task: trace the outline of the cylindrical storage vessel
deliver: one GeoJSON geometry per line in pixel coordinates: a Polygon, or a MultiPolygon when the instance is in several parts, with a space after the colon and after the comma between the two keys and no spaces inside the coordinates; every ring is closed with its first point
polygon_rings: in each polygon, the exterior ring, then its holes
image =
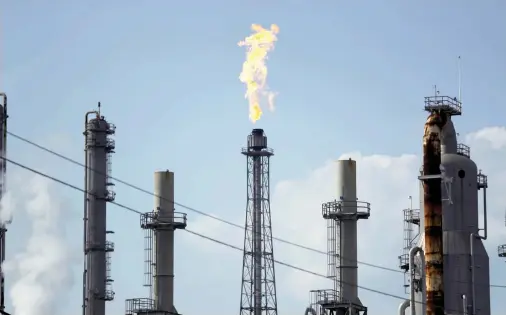
{"type": "Polygon", "coordinates": [[[479,226],[478,213],[478,183],[477,178],[478,172],[476,164],[466,156],[455,154],[446,154],[441,157],[446,177],[453,179],[450,185],[443,183],[443,191],[448,200],[443,205],[443,231],[444,267],[445,309],[454,310],[472,315],[472,306],[475,305],[477,315],[490,315],[490,293],[489,270],[489,258],[481,240],[473,236],[473,256],[471,257],[470,233],[478,233],[479,226]],[[466,295],[466,303],[469,307],[464,312],[463,307],[462,295],[466,295]]]}

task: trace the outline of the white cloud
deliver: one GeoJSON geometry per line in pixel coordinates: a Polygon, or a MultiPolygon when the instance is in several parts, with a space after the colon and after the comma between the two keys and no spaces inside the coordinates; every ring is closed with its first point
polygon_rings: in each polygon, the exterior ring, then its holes
{"type": "Polygon", "coordinates": [[[61,198],[57,198],[51,188],[51,182],[41,177],[35,176],[30,178],[14,179],[11,186],[19,189],[11,192],[14,197],[16,208],[12,211],[14,218],[13,224],[14,228],[9,230],[7,237],[12,240],[15,236],[11,230],[15,230],[24,224],[30,226],[28,238],[21,251],[9,256],[4,264],[6,276],[11,284],[9,292],[13,309],[12,313],[19,315],[43,315],[56,314],[62,298],[72,285],[72,279],[71,275],[72,261],[71,253],[64,234],[65,228],[64,211],[69,208],[63,206],[61,198]]]}
{"type": "Polygon", "coordinates": [[[490,146],[493,150],[497,150],[502,149],[506,147],[506,127],[487,127],[466,136],[466,142],[472,143],[476,143],[480,141],[485,141],[486,145],[490,146]]]}
{"type": "MultiPolygon", "coordinates": [[[[358,229],[358,260],[395,269],[398,269],[398,259],[403,243],[403,224],[402,209],[409,207],[409,196],[413,196],[414,201],[418,201],[419,193],[419,183],[417,179],[421,162],[419,157],[412,155],[389,156],[385,155],[362,155],[359,151],[341,155],[340,159],[351,157],[357,161],[358,199],[371,202],[371,216],[369,220],[360,221],[358,229]]],[[[326,235],[325,222],[321,216],[321,204],[336,198],[335,176],[336,172],[334,162],[328,161],[322,166],[299,178],[278,182],[273,189],[272,206],[273,234],[278,237],[316,249],[326,251],[326,235]]],[[[471,147],[471,156],[488,177],[489,183],[488,197],[489,223],[489,239],[486,243],[492,263],[497,260],[495,247],[502,242],[506,242],[506,227],[504,227],[504,207],[506,196],[501,190],[506,184],[506,167],[503,162],[506,158],[506,128],[498,127],[483,128],[466,136],[465,140],[471,147]]],[[[328,280],[298,271],[276,266],[279,309],[289,313],[302,313],[309,302],[308,290],[332,288],[328,280]]],[[[404,296],[403,275],[359,264],[359,281],[360,285],[398,295],[404,296]]],[[[281,243],[275,242],[275,258],[322,274],[326,273],[326,256],[281,243]]],[[[359,294],[364,304],[368,306],[370,315],[383,315],[395,313],[401,301],[396,299],[361,290],[359,294]]],[[[241,230],[231,231],[222,224],[217,226],[206,218],[201,218],[207,227],[212,227],[212,232],[208,235],[221,240],[237,242],[242,236],[241,230]]],[[[209,229],[201,229],[201,225],[193,223],[190,227],[195,231],[207,234],[209,229]]],[[[202,248],[210,246],[208,241],[200,240],[202,248]]],[[[492,277],[492,282],[501,282],[501,277],[492,277]]],[[[501,270],[495,270],[493,265],[491,273],[499,274],[501,270]]],[[[234,281],[240,275],[233,275],[234,281]]],[[[506,282],[503,276],[502,283],[506,282]]]]}

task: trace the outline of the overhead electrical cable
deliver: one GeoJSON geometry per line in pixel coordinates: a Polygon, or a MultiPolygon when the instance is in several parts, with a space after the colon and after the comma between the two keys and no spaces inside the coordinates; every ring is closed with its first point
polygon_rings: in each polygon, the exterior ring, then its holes
{"type": "MultiPolygon", "coordinates": [[[[158,196],[152,192],[118,178],[105,174],[86,166],[84,164],[46,147],[23,137],[8,131],[7,132],[8,135],[53,155],[54,155],[71,163],[88,169],[101,175],[109,176],[109,178],[115,181],[131,188],[149,195],[154,196],[173,203],[178,206],[185,209],[224,223],[231,226],[244,230],[244,226],[232,222],[199,210],[185,205],[172,200],[168,200],[162,196],[158,196]]],[[[273,240],[306,250],[327,256],[325,255],[329,254],[325,251],[313,248],[277,237],[273,236],[273,240]]],[[[344,257],[340,257],[344,260],[355,262],[362,265],[393,272],[404,274],[404,271],[366,262],[355,260],[351,260],[344,257]]]]}
{"type": "MultiPolygon", "coordinates": [[[[38,175],[45,178],[86,194],[84,189],[52,176],[27,166],[4,157],[0,157],[2,159],[12,164],[38,175]]],[[[245,250],[236,246],[190,230],[186,229],[183,231],[185,231],[196,236],[242,252],[245,250]]],[[[325,275],[278,260],[273,259],[274,262],[279,265],[323,278],[327,279],[329,278],[325,275]]],[[[357,288],[381,295],[405,301],[406,297],[401,296],[383,291],[366,287],[359,285],[355,285],[357,288]]],[[[143,212],[133,208],[111,200],[109,203],[113,204],[125,210],[138,214],[143,214],[143,212]]],[[[455,314],[463,315],[462,311],[454,310],[451,312],[455,314]]],[[[352,284],[342,281],[338,282],[342,284],[350,285],[352,284]]],[[[426,304],[421,302],[415,302],[419,304],[426,304]]],[[[506,287],[506,286],[495,286],[498,287],[506,287]]]]}
{"type": "MultiPolygon", "coordinates": [[[[180,207],[221,222],[244,230],[244,227],[240,225],[220,218],[207,213],[174,201],[166,199],[140,187],[115,177],[109,176],[112,180],[136,190],[165,200],[171,202],[180,207]]],[[[40,149],[76,165],[86,168],[84,164],[48,148],[11,132],[7,131],[8,135],[40,149]]],[[[3,159],[15,165],[64,185],[80,191],[84,193],[83,189],[76,186],[53,177],[6,158],[3,159]]],[[[286,240],[281,238],[273,237],[273,239],[279,242],[321,254],[327,255],[327,252],[286,240]]],[[[363,265],[383,270],[404,274],[406,272],[395,269],[357,260],[356,262],[363,265]]],[[[109,202],[126,210],[141,214],[142,212],[115,202],[109,202]]],[[[491,284],[490,287],[497,288],[506,288],[506,285],[501,285],[491,284]]],[[[100,174],[101,173],[102,172],[87,167],[92,171],[100,174]]],[[[189,233],[196,234],[196,232],[192,232],[186,229],[189,233]]],[[[313,273],[310,270],[305,272],[313,273]]],[[[210,238],[200,235],[205,238],[210,239],[210,238]]],[[[342,259],[347,260],[344,256],[342,259]]],[[[323,275],[318,275],[321,276],[328,278],[323,275]]],[[[296,269],[299,267],[293,267],[296,269]]],[[[101,174],[102,175],[109,175],[105,174],[101,174]]],[[[217,242],[221,241],[215,240],[217,242]]]]}

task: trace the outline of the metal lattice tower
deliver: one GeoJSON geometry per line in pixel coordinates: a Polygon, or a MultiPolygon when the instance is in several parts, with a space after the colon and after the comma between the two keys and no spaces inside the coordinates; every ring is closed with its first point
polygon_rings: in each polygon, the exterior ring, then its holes
{"type": "Polygon", "coordinates": [[[85,257],[83,277],[83,315],[105,315],[105,302],[114,300],[114,292],[112,288],[111,267],[110,253],[114,251],[114,243],[107,240],[106,234],[114,233],[106,230],[107,204],[115,199],[115,194],[112,188],[114,184],[111,180],[111,156],[115,148],[115,143],[111,136],[115,134],[115,126],[105,120],[104,116],[100,116],[100,102],[99,110],[86,113],[85,120],[85,184],[84,207],[84,251],[85,257]],[[89,120],[90,115],[95,116],[89,120]]]}
{"type": "Polygon", "coordinates": [[[144,286],[148,288],[149,292],[149,298],[136,298],[126,300],[125,310],[125,314],[130,315],[167,315],[178,314],[173,302],[174,288],[174,233],[176,229],[185,229],[187,225],[187,219],[185,213],[174,212],[174,173],[169,171],[156,171],[154,177],[154,210],[140,215],[140,225],[144,232],[144,255],[145,259],[144,278],[144,286]]]}
{"type": "Polygon", "coordinates": [[[409,252],[416,244],[420,235],[420,209],[413,209],[412,202],[412,196],[409,196],[410,202],[410,207],[403,210],[403,222],[404,226],[403,233],[403,248],[402,253],[399,257],[399,265],[400,269],[404,271],[404,283],[405,293],[408,293],[408,289],[410,285],[410,281],[411,277],[409,273],[409,252]]]}
{"type": "Polygon", "coordinates": [[[310,291],[310,305],[306,310],[306,314],[319,315],[350,315],[367,314],[367,308],[363,305],[358,296],[357,235],[357,221],[361,219],[368,219],[370,215],[370,203],[357,200],[356,193],[356,162],[350,159],[337,161],[337,178],[339,199],[322,204],[322,216],[327,222],[327,277],[333,280],[333,289],[314,290],[310,291]]]}
{"type": "Polygon", "coordinates": [[[253,129],[252,133],[248,135],[247,148],[242,148],[242,154],[247,157],[247,201],[242,279],[240,315],[277,315],[277,304],[272,234],[270,206],[270,190],[269,159],[274,153],[267,145],[267,137],[262,129],[253,129]]]}
{"type": "MultiPolygon", "coordinates": [[[[0,314],[9,314],[5,312],[5,280],[3,270],[2,268],[6,253],[6,239],[7,225],[11,223],[11,219],[10,218],[0,223],[0,314]]],[[[7,147],[6,149],[7,137],[7,95],[4,93],[0,93],[0,98],[2,99],[2,103],[0,106],[0,153],[2,157],[6,157],[7,147]]],[[[0,161],[0,200],[4,197],[6,184],[6,161],[2,158],[0,161]]]]}

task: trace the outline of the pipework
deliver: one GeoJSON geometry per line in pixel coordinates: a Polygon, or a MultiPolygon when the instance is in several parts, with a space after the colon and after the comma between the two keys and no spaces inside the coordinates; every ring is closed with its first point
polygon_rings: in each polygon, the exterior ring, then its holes
{"type": "Polygon", "coordinates": [[[467,305],[467,301],[465,293],[464,295],[462,295],[463,311],[463,315],[468,315],[467,305]]]}
{"type": "Polygon", "coordinates": [[[415,285],[414,287],[415,279],[415,264],[414,260],[416,255],[420,253],[421,264],[420,271],[420,281],[423,299],[422,297],[422,314],[420,315],[425,315],[426,311],[426,297],[424,296],[426,292],[425,275],[425,270],[426,266],[424,252],[421,247],[414,247],[410,250],[409,257],[409,265],[411,276],[410,299],[411,315],[416,315],[415,298],[415,285]]]}
{"type": "MultiPolygon", "coordinates": [[[[87,211],[88,193],[89,189],[88,184],[88,172],[89,166],[88,155],[85,148],[85,161],[84,166],[85,164],[84,187],[84,197],[83,231],[84,229],[83,236],[83,251],[86,252],[87,227],[87,211]]],[[[82,299],[82,315],[85,315],[86,305],[86,283],[87,265],[87,261],[85,258],[83,268],[83,276],[82,299]]],[[[90,114],[95,114],[97,119],[100,115],[98,111],[89,111],[85,113],[84,129],[86,134],[90,114]]]]}
{"type": "MultiPolygon", "coordinates": [[[[6,234],[7,230],[6,225],[11,223],[11,218],[9,218],[0,223],[0,229],[0,314],[9,314],[5,312],[5,280],[3,268],[3,263],[6,257],[6,234]]],[[[6,93],[0,93],[0,97],[2,98],[2,110],[0,123],[2,128],[1,133],[2,133],[0,143],[0,153],[2,157],[6,157],[7,147],[7,97],[6,93]]],[[[4,197],[5,192],[6,180],[6,167],[7,163],[5,160],[1,160],[0,174],[0,199],[4,197]]]]}
{"type": "Polygon", "coordinates": [[[428,117],[424,127],[423,148],[423,175],[424,199],[424,213],[425,225],[424,229],[425,235],[425,256],[426,264],[425,268],[426,292],[426,315],[444,315],[444,297],[443,274],[442,205],[441,176],[441,131],[448,119],[447,115],[439,111],[433,111],[428,117]]]}
{"type": "Polygon", "coordinates": [[[398,315],[405,315],[407,309],[410,305],[410,300],[405,300],[404,302],[400,304],[398,312],[398,315]]]}
{"type": "MultiPolygon", "coordinates": [[[[474,241],[477,239],[486,240],[488,236],[487,211],[487,202],[486,192],[488,185],[487,176],[481,173],[480,171],[477,177],[477,189],[483,189],[483,219],[484,225],[483,229],[477,228],[477,233],[470,233],[470,260],[471,282],[472,308],[472,315],[476,315],[476,294],[475,271],[475,264],[474,245],[474,241]],[[480,235],[479,230],[483,230],[483,235],[480,235]]],[[[465,311],[467,312],[467,307],[465,311]]],[[[465,296],[462,298],[465,299],[465,296]]]]}

